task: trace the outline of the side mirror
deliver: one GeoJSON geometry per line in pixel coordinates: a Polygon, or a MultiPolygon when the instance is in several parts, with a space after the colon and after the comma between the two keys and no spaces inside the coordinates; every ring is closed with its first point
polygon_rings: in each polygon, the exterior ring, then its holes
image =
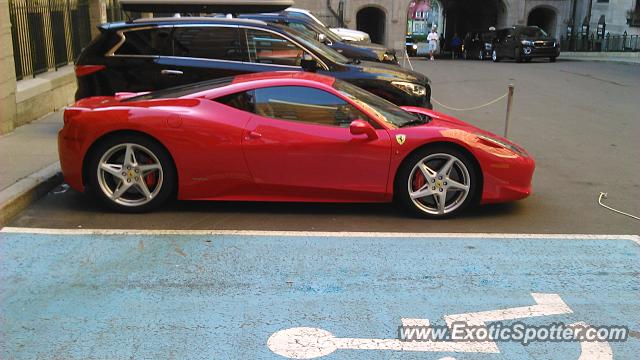
{"type": "Polygon", "coordinates": [[[317,70],[318,66],[317,61],[310,54],[306,53],[305,53],[302,58],[300,64],[304,71],[314,72],[317,70]]]}
{"type": "Polygon", "coordinates": [[[378,137],[376,132],[372,125],[366,121],[359,119],[352,121],[349,128],[352,135],[367,135],[367,139],[374,140],[378,138],[378,137]]]}

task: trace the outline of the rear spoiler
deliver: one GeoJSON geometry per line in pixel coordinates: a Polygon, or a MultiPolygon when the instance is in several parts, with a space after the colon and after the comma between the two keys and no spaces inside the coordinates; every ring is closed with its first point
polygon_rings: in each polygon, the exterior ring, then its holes
{"type": "Polygon", "coordinates": [[[281,11],[293,5],[294,0],[182,0],[178,1],[174,0],[120,0],[121,10],[136,12],[154,12],[177,13],[255,13],[276,12],[281,11]]]}

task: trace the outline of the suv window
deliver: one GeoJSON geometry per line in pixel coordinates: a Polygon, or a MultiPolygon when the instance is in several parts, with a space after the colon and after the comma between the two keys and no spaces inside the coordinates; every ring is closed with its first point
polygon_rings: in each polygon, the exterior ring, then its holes
{"type": "Polygon", "coordinates": [[[276,34],[264,31],[252,29],[246,29],[246,36],[248,55],[249,61],[256,63],[295,66],[300,66],[300,62],[303,55],[303,50],[286,39],[276,34]]]}
{"type": "Polygon", "coordinates": [[[172,47],[172,28],[155,28],[151,29],[136,29],[123,32],[126,41],[116,50],[115,55],[136,55],[159,56],[170,56],[173,54],[172,47]]]}
{"type": "Polygon", "coordinates": [[[220,60],[242,61],[243,60],[240,48],[239,33],[238,29],[234,27],[176,27],[173,35],[174,43],[174,56],[200,58],[220,60]]]}
{"type": "Polygon", "coordinates": [[[322,90],[299,86],[281,86],[255,89],[255,113],[261,116],[283,120],[297,121],[322,125],[348,127],[353,120],[360,119],[367,121],[368,117],[341,98],[322,90]]]}

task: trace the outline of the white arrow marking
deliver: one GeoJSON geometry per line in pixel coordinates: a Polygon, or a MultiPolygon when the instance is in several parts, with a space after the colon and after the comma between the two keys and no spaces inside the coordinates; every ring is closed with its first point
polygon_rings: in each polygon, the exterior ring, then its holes
{"type": "MultiPolygon", "coordinates": [[[[476,341],[464,342],[442,341],[403,341],[396,339],[337,338],[331,333],[323,329],[307,327],[299,327],[279,331],[273,334],[268,340],[267,345],[272,352],[285,357],[296,359],[310,359],[325,356],[339,349],[368,350],[385,350],[431,352],[500,353],[499,348],[495,342],[484,342],[476,341]]],[[[471,325],[483,326],[485,322],[517,319],[530,317],[572,313],[572,311],[557,294],[551,294],[531,293],[537,304],[532,306],[510,308],[499,310],[444,316],[449,328],[455,322],[464,321],[471,325]]],[[[426,319],[402,318],[402,326],[430,326],[430,321],[426,319]]],[[[588,357],[580,360],[590,360],[588,357]]]]}
{"type": "MultiPolygon", "coordinates": [[[[581,354],[578,360],[613,360],[613,353],[611,348],[608,342],[580,342],[581,354]]],[[[570,326],[583,327],[590,327],[589,325],[583,322],[577,322],[570,325],[570,326]]],[[[579,331],[576,328],[575,332],[579,331]]]]}
{"type": "Polygon", "coordinates": [[[573,313],[573,312],[564,302],[558,294],[531,293],[532,296],[536,302],[536,305],[480,312],[459,314],[445,316],[445,321],[450,328],[454,322],[465,322],[469,325],[474,326],[483,326],[487,322],[511,320],[532,317],[555,315],[573,313]]]}

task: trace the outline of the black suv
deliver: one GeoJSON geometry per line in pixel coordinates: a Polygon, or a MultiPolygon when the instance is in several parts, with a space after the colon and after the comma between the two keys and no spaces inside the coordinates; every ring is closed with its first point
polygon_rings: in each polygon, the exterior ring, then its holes
{"type": "Polygon", "coordinates": [[[555,62],[560,53],[559,45],[556,39],[549,37],[545,31],[536,26],[516,26],[498,30],[493,44],[492,61],[497,62],[504,58],[511,58],[519,62],[525,61],[529,62],[533,58],[548,57],[551,62],[555,62]]]}
{"type": "Polygon", "coordinates": [[[496,36],[496,30],[485,30],[483,31],[473,31],[466,34],[463,42],[464,46],[464,50],[463,54],[465,59],[477,59],[482,60],[491,58],[493,49],[493,43],[496,36]]]}
{"type": "Polygon", "coordinates": [[[81,53],[76,63],[77,86],[76,99],[92,96],[111,95],[117,92],[132,92],[149,91],[198,82],[203,80],[247,73],[270,71],[312,71],[342,79],[382,97],[398,105],[431,107],[430,100],[431,90],[426,76],[394,65],[348,59],[337,52],[283,25],[271,24],[256,20],[240,19],[182,17],[178,18],[154,18],[105,24],[100,27],[100,34],[81,53]]]}
{"type": "Polygon", "coordinates": [[[320,42],[330,47],[348,58],[353,59],[382,62],[394,64],[398,64],[395,50],[389,49],[381,45],[371,43],[365,44],[360,44],[346,43],[337,35],[333,32],[309,19],[298,16],[292,16],[291,12],[285,11],[279,14],[243,14],[238,17],[243,18],[265,21],[270,23],[281,24],[294,29],[300,33],[320,42]]]}

